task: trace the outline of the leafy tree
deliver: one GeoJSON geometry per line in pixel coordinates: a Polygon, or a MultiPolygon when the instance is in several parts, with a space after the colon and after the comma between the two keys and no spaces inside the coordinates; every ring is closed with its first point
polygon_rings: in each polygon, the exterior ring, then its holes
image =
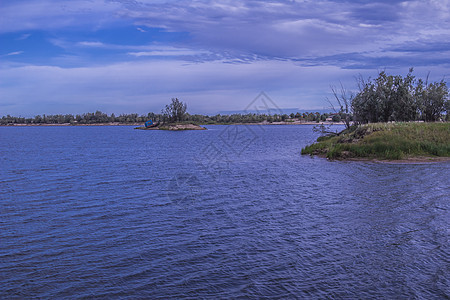
{"type": "Polygon", "coordinates": [[[384,71],[379,73],[378,77],[374,80],[364,80],[361,76],[358,80],[359,93],[355,97],[352,102],[352,106],[355,123],[367,123],[397,121],[414,121],[420,119],[426,121],[435,121],[439,120],[446,109],[445,107],[449,91],[445,81],[436,82],[428,84],[428,77],[425,83],[422,79],[416,80],[412,74],[413,70],[412,67],[406,77],[387,75],[384,71]]]}
{"type": "Polygon", "coordinates": [[[422,120],[429,122],[430,121],[438,121],[442,113],[446,111],[448,117],[448,101],[447,97],[449,92],[446,83],[443,81],[431,83],[428,84],[428,78],[425,83],[420,79],[418,83],[415,92],[416,99],[418,106],[420,115],[422,120]]]}
{"type": "Polygon", "coordinates": [[[394,91],[392,92],[392,96],[394,100],[393,109],[392,120],[397,121],[411,121],[416,120],[417,116],[417,103],[414,96],[414,89],[415,78],[412,74],[413,70],[411,67],[406,77],[396,76],[394,78],[394,91]]]}
{"type": "Polygon", "coordinates": [[[341,122],[341,116],[339,114],[335,114],[334,116],[333,114],[332,121],[335,122],[341,122]]]}
{"type": "Polygon", "coordinates": [[[184,120],[186,115],[187,105],[181,101],[177,98],[172,98],[172,102],[164,107],[166,108],[162,110],[162,113],[164,117],[164,119],[170,122],[179,122],[184,120]]]}
{"type": "Polygon", "coordinates": [[[444,120],[449,121],[450,121],[450,101],[448,98],[445,102],[445,106],[444,104],[446,113],[446,119],[444,120]]]}

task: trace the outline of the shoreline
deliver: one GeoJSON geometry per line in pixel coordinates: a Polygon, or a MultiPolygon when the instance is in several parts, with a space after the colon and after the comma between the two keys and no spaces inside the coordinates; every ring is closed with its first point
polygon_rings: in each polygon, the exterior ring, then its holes
{"type": "MultiPolygon", "coordinates": [[[[14,124],[0,125],[0,127],[28,127],[51,126],[74,126],[72,127],[81,126],[142,126],[144,123],[126,123],[112,122],[110,123],[104,123],[82,124],[63,123],[59,124],[46,124],[42,123],[28,124],[14,124]]],[[[221,125],[345,125],[341,122],[337,123],[333,122],[318,122],[320,123],[314,122],[271,122],[273,123],[265,122],[259,122],[255,123],[237,123],[215,124],[199,124],[199,126],[207,126],[212,125],[210,126],[221,125]]]]}
{"type": "Polygon", "coordinates": [[[393,159],[387,159],[385,160],[377,158],[370,158],[354,157],[334,159],[330,159],[325,156],[327,155],[313,155],[312,157],[317,157],[321,159],[325,159],[332,162],[370,162],[384,164],[422,164],[443,163],[450,162],[450,157],[435,157],[419,156],[415,157],[413,156],[397,160],[393,159]]]}
{"type": "Polygon", "coordinates": [[[311,121],[303,122],[298,121],[292,122],[285,122],[279,121],[281,122],[271,122],[273,123],[267,122],[246,123],[233,123],[213,124],[200,124],[204,126],[207,125],[344,125],[344,123],[342,122],[309,122],[311,121]]]}
{"type": "Polygon", "coordinates": [[[0,127],[30,127],[51,126],[67,126],[67,127],[71,126],[75,127],[80,126],[138,126],[143,124],[141,123],[123,123],[113,122],[111,123],[103,123],[83,124],[73,124],[69,123],[53,124],[43,124],[39,123],[35,124],[16,124],[0,125],[0,127]]]}
{"type": "Polygon", "coordinates": [[[411,163],[422,164],[438,162],[450,162],[450,148],[448,144],[450,123],[374,123],[362,125],[351,129],[346,129],[335,135],[322,136],[315,142],[302,148],[301,154],[322,157],[332,161],[367,161],[381,163],[394,163],[399,164],[403,163],[407,164],[411,163]]]}

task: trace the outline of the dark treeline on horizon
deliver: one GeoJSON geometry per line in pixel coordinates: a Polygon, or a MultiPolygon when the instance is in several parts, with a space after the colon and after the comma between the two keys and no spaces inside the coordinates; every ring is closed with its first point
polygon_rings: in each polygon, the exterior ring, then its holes
{"type": "MultiPolygon", "coordinates": [[[[130,114],[122,114],[117,116],[113,113],[109,115],[100,111],[93,113],[89,113],[73,115],[72,114],[38,115],[32,118],[18,117],[8,115],[0,118],[0,125],[29,124],[72,124],[72,125],[116,123],[126,124],[143,123],[150,119],[155,121],[162,120],[165,116],[162,114],[149,113],[146,115],[140,115],[136,113],[130,114]]],[[[199,124],[221,124],[244,123],[255,123],[267,121],[270,122],[278,122],[283,121],[287,122],[295,120],[310,122],[321,122],[331,118],[333,122],[338,122],[342,120],[340,114],[310,112],[312,113],[306,113],[276,114],[272,115],[251,113],[247,114],[241,114],[223,115],[219,114],[212,116],[196,114],[185,114],[183,121],[199,124]]]]}
{"type": "Polygon", "coordinates": [[[212,116],[187,113],[187,104],[175,98],[158,114],[152,112],[146,115],[132,114],[109,115],[100,111],[93,113],[75,114],[38,115],[32,118],[16,117],[8,115],[0,118],[0,125],[29,124],[70,124],[74,125],[118,123],[125,124],[143,123],[149,120],[157,122],[186,122],[198,124],[220,124],[274,122],[292,122],[296,121],[311,122],[322,122],[326,121],[339,122],[343,121],[347,128],[352,124],[359,124],[383,122],[399,122],[420,121],[431,122],[449,120],[450,111],[449,90],[445,81],[435,82],[415,78],[412,74],[412,67],[406,77],[389,75],[383,71],[379,73],[377,78],[364,80],[361,76],[357,81],[359,92],[355,94],[347,90],[341,85],[341,91],[332,86],[333,95],[338,106],[334,107],[333,101],[328,100],[335,113],[326,113],[312,112],[284,114],[258,114],[254,113],[223,115],[219,114],[212,116]]]}

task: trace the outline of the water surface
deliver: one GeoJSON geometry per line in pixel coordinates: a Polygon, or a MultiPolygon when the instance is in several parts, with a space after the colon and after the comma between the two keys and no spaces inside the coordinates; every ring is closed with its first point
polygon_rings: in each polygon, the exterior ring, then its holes
{"type": "Polygon", "coordinates": [[[208,126],[209,130],[175,132],[134,130],[130,127],[93,127],[48,127],[0,128],[0,298],[159,298],[355,298],[370,299],[387,298],[440,299],[449,297],[449,163],[425,164],[385,164],[366,162],[334,162],[300,155],[300,149],[317,137],[310,126],[208,126]]]}

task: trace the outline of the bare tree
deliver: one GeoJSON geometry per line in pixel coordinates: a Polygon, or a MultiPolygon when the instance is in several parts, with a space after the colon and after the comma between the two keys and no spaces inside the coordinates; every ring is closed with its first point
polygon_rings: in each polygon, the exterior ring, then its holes
{"type": "Polygon", "coordinates": [[[352,102],[355,95],[351,92],[344,88],[342,82],[340,82],[340,87],[339,91],[334,85],[330,87],[332,91],[335,102],[327,98],[327,100],[334,112],[340,114],[345,125],[347,129],[350,128],[351,123],[352,107],[352,102]],[[335,106],[336,102],[338,107],[335,106]]]}

